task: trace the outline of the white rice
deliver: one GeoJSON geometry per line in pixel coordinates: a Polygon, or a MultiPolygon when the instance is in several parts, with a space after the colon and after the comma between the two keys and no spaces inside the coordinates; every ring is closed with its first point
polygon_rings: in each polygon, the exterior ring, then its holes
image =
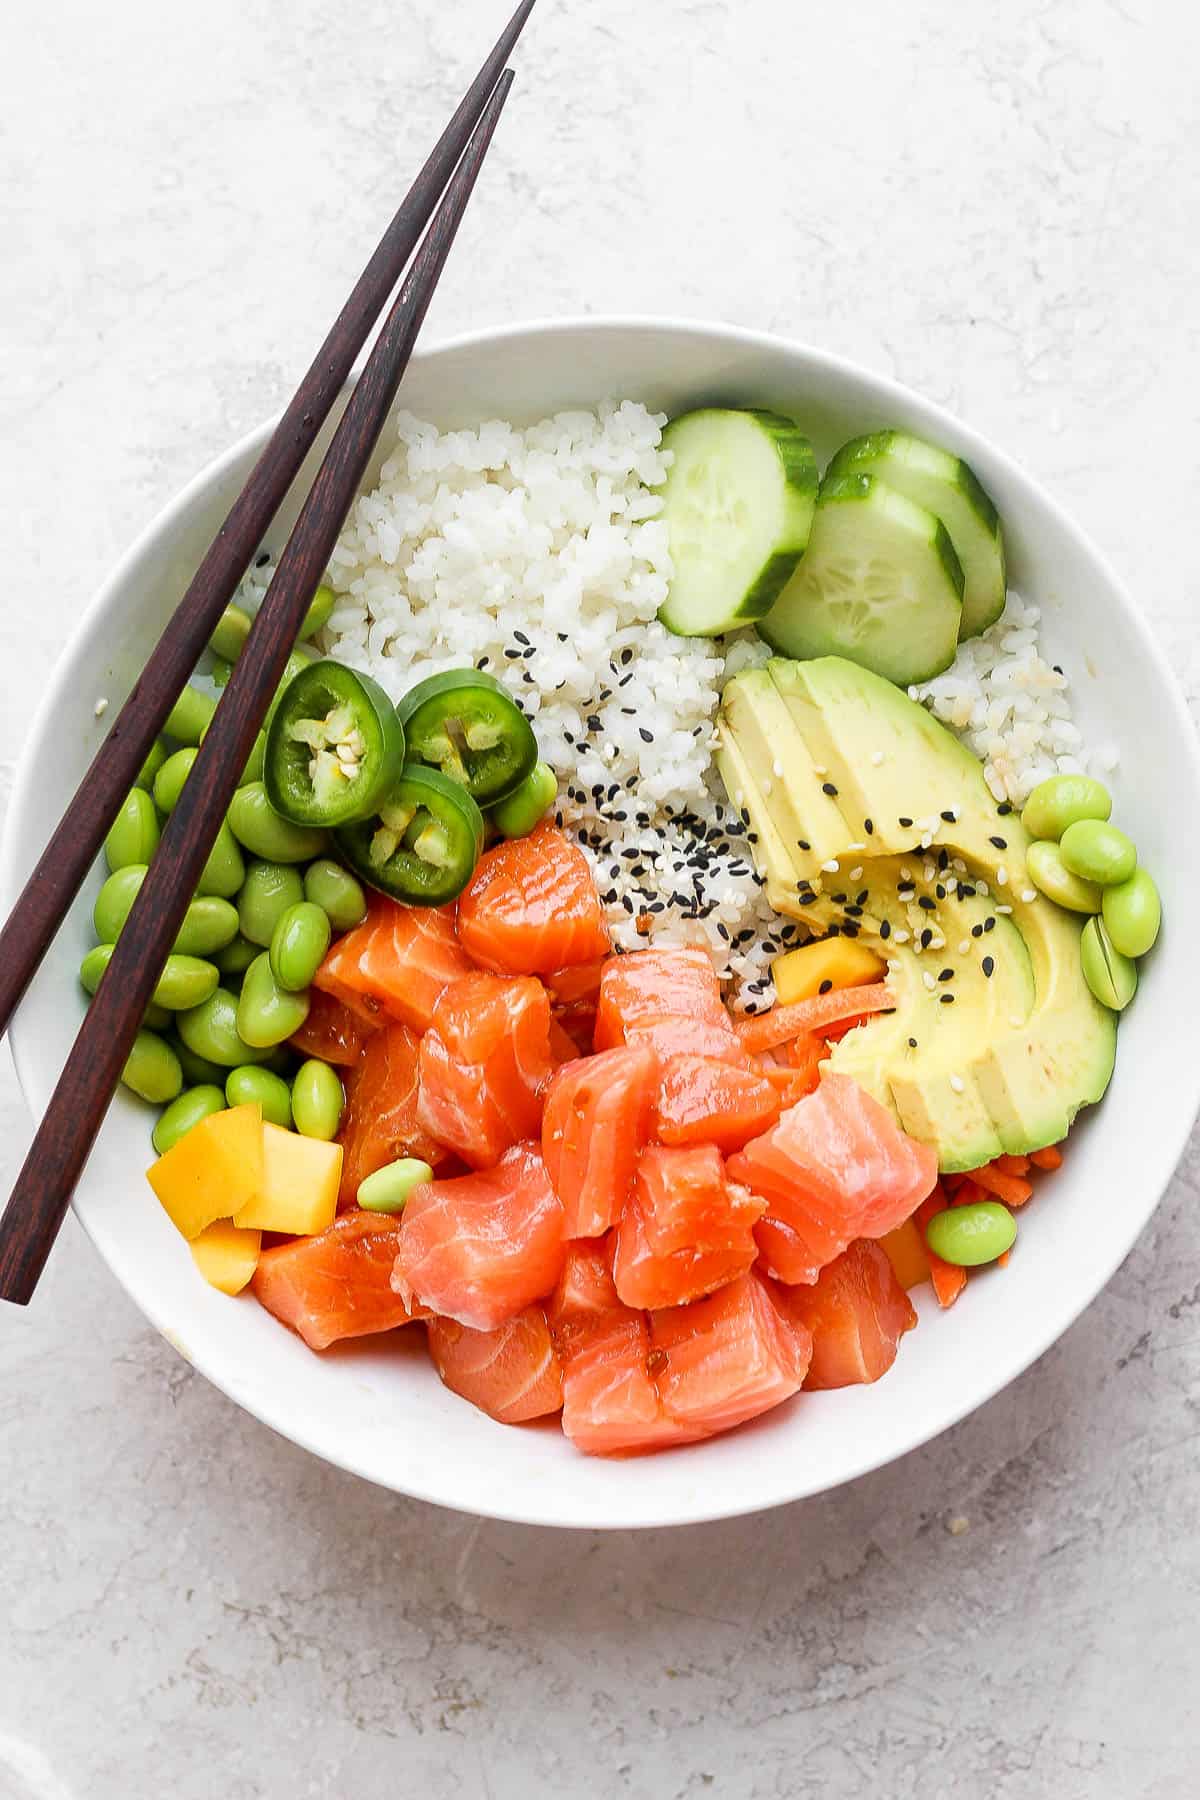
{"type": "MultiPolygon", "coordinates": [[[[741,821],[727,800],[712,760],[715,717],[724,680],[770,655],[752,631],[714,641],[677,638],[656,621],[673,572],[658,488],[670,465],[660,446],[665,417],[627,401],[558,415],[522,430],[500,420],[445,434],[403,412],[389,428],[395,440],[376,487],[358,498],[330,561],[328,579],[339,598],[321,642],[328,655],[371,673],[395,699],[428,675],[470,663],[499,677],[532,719],[542,757],[559,773],[559,819],[591,860],[617,942],[630,950],[657,941],[706,946],[736,1008],[756,1011],[774,1002],[769,962],[804,935],[766,906],[741,821]]],[[[910,693],[963,736],[981,759],[996,797],[1018,804],[1045,774],[1088,766],[1070,716],[1065,678],[1037,652],[1037,610],[1013,596],[999,625],[963,647],[950,671],[910,693]]],[[[254,606],[269,584],[272,560],[264,555],[243,584],[243,598],[254,606]]]]}

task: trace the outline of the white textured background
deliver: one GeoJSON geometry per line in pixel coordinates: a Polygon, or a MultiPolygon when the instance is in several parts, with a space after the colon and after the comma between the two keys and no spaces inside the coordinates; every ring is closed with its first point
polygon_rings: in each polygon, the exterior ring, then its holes
{"type": "MultiPolygon", "coordinates": [[[[150,1332],[70,1224],[34,1307],[0,1317],[0,1797],[43,1800],[596,1796],[850,1796],[1174,1800],[1200,1789],[1200,1235],[1196,1144],[1148,1233],[1088,1316],[1012,1390],[930,1449],[830,1497],[767,1516],[674,1534],[574,1537],[488,1524],[403,1502],[320,1466],[241,1415],[150,1332]]],[[[725,318],[821,342],[921,388],[994,437],[1052,486],[1127,575],[1197,697],[1200,120],[1200,29],[1192,0],[859,0],[851,6],[744,0],[543,0],[520,60],[521,80],[429,326],[434,333],[537,314],[636,309],[725,318]]],[[[43,678],[102,572],[186,477],[286,398],[401,190],[500,24],[505,0],[109,0],[5,7],[0,42],[0,503],[6,556],[0,620],[0,752],[6,781],[43,678]]],[[[29,1127],[6,1061],[0,1079],[0,1175],[14,1173],[29,1127]]]]}

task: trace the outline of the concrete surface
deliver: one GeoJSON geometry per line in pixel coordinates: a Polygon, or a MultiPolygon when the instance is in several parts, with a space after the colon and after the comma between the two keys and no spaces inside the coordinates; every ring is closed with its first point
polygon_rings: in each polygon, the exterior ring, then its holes
{"type": "MultiPolygon", "coordinates": [[[[234,1410],[144,1325],[72,1225],[35,1307],[0,1318],[0,1792],[4,1800],[430,1796],[887,1796],[1163,1800],[1196,1793],[1199,1734],[1200,1160],[1195,1144],[1149,1232],[1088,1316],[1012,1390],[930,1449],[828,1498],[756,1519],[673,1534],[573,1537],[487,1524],[405,1503],[320,1466],[234,1410]]],[[[508,119],[430,323],[434,332],[544,313],[640,309],[723,317],[823,342],[924,389],[994,436],[1054,487],[1132,581],[1196,696],[1199,490],[1198,13],[1178,0],[938,0],[796,8],[781,0],[541,0],[508,119]]],[[[8,777],[42,679],[101,575],[138,528],[211,455],[285,399],[395,199],[502,20],[503,0],[211,0],[203,6],[46,1],[7,13],[0,73],[0,477],[7,556],[0,626],[0,752],[8,777]]],[[[0,1080],[0,1174],[15,1172],[29,1126],[8,1067],[0,1080]]]]}

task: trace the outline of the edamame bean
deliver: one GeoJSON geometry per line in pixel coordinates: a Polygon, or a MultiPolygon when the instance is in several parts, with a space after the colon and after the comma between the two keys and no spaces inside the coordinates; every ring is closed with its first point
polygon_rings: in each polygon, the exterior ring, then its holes
{"type": "Polygon", "coordinates": [[[351,874],[331,859],[323,858],[311,863],[304,876],[303,890],[305,898],[324,911],[332,927],[339,932],[349,931],[363,922],[367,913],[367,904],[363,888],[351,874]]]}
{"type": "Polygon", "coordinates": [[[147,1006],[142,1017],[142,1025],[148,1029],[159,1032],[166,1032],[173,1023],[173,1014],[166,1008],[151,1001],[147,1006]]]}
{"type": "Polygon", "coordinates": [[[240,933],[221,950],[216,953],[213,959],[223,976],[236,977],[242,976],[258,954],[261,948],[240,933]]]}
{"type": "Polygon", "coordinates": [[[237,789],[229,806],[228,821],[235,836],[244,847],[256,856],[280,863],[306,862],[321,853],[327,843],[324,832],[296,825],[285,819],[271,807],[262,781],[255,781],[237,789]]]}
{"type": "Polygon", "coordinates": [[[209,640],[209,645],[215,656],[219,657],[230,663],[235,663],[240,655],[250,631],[252,622],[249,613],[234,603],[227,605],[209,640]]]}
{"type": "Polygon", "coordinates": [[[225,1096],[230,1107],[246,1104],[257,1104],[261,1106],[263,1119],[283,1129],[292,1129],[292,1098],[288,1083],[278,1075],[265,1068],[248,1065],[243,1065],[230,1071],[225,1084],[225,1096]]]}
{"type": "MultiPolygon", "coordinates": [[[[192,956],[172,955],[168,957],[153,993],[153,1005],[175,1012],[198,1006],[216,990],[219,978],[217,970],[213,964],[192,956]]],[[[95,946],[85,957],[80,969],[80,981],[89,993],[95,994],[116,947],[112,942],[95,946]]]]}
{"type": "Polygon", "coordinates": [[[215,710],[216,702],[208,695],[189,685],[184,688],[168,716],[164,726],[165,735],[182,744],[197,746],[215,710]]]}
{"type": "Polygon", "coordinates": [[[1071,872],[1087,880],[1106,886],[1124,882],[1133,874],[1137,864],[1136,848],[1130,839],[1116,827],[1104,821],[1086,819],[1069,826],[1060,841],[1060,850],[1063,862],[1071,872]]]}
{"type": "Polygon", "coordinates": [[[226,1108],[225,1095],[219,1085],[201,1085],[185,1089],[166,1108],[159,1118],[152,1132],[152,1143],[159,1155],[163,1155],[204,1119],[226,1108]]]}
{"type": "Polygon", "coordinates": [[[301,640],[309,639],[316,635],[327,623],[337,603],[337,597],[333,590],[325,585],[320,585],[316,590],[300,629],[299,636],[301,640]]]}
{"type": "Polygon", "coordinates": [[[1112,798],[1102,783],[1084,775],[1058,775],[1043,781],[1031,793],[1022,812],[1022,822],[1032,838],[1058,841],[1069,826],[1081,820],[1107,821],[1111,814],[1112,798]]]}
{"type": "Polygon", "coordinates": [[[262,948],[269,947],[278,921],[289,910],[304,899],[304,885],[300,873],[293,865],[253,859],[248,866],[245,879],[237,900],[241,935],[262,948]]]}
{"type": "Polygon", "coordinates": [[[226,820],[222,822],[197,886],[197,893],[231,899],[239,892],[245,877],[245,864],[238,844],[226,820]]]}
{"type": "Polygon", "coordinates": [[[134,864],[148,865],[158,847],[160,835],[156,806],[149,792],[140,787],[134,787],[126,797],[105,839],[105,855],[110,872],[134,864]]]}
{"type": "Polygon", "coordinates": [[[190,1050],[176,1034],[171,1041],[171,1046],[180,1061],[185,1081],[190,1086],[215,1086],[222,1094],[226,1071],[224,1067],[190,1050]]]}
{"type": "Polygon", "coordinates": [[[433,1181],[433,1169],[426,1163],[414,1158],[404,1158],[387,1165],[366,1178],[358,1187],[356,1198],[360,1207],[374,1212],[395,1214],[402,1211],[414,1187],[433,1181]]]}
{"type": "Polygon", "coordinates": [[[278,985],[287,992],[296,993],[309,987],[328,950],[331,938],[330,923],[323,909],[308,901],[302,901],[287,910],[278,920],[272,936],[269,953],[271,971],[278,985]]]}
{"type": "Polygon", "coordinates": [[[142,1098],[154,1104],[162,1105],[175,1099],[182,1089],[183,1077],[178,1057],[166,1041],[152,1031],[143,1029],[138,1032],[122,1073],[121,1081],[142,1098]]]}
{"type": "Polygon", "coordinates": [[[520,786],[491,810],[492,821],[504,837],[512,839],[529,835],[557,798],[557,777],[554,770],[546,763],[538,762],[520,786]]]}
{"type": "Polygon", "coordinates": [[[243,1040],[257,1048],[267,1050],[282,1043],[303,1025],[309,1010],[310,1001],[307,993],[289,993],[278,985],[271,970],[269,954],[264,952],[257,957],[246,972],[237,1006],[236,1028],[243,1040]]]}
{"type": "Polygon", "coordinates": [[[1100,910],[1104,891],[1097,885],[1081,879],[1065,867],[1058,844],[1048,839],[1031,844],[1026,856],[1026,869],[1031,880],[1039,890],[1058,905],[1078,913],[1095,914],[1100,910]]]}
{"type": "Polygon", "coordinates": [[[992,1262],[1011,1248],[1017,1236],[1016,1221],[1009,1209],[999,1202],[985,1201],[949,1208],[930,1219],[925,1227],[925,1239],[930,1250],[944,1261],[958,1266],[973,1267],[992,1262]]]}
{"type": "Polygon", "coordinates": [[[151,790],[155,776],[167,757],[167,750],[161,739],[156,738],[149,751],[138,774],[135,785],[140,789],[151,790]]]}
{"type": "Polygon", "coordinates": [[[229,945],[237,935],[239,922],[237,909],[231,902],[216,896],[198,896],[190,904],[173,946],[176,954],[209,956],[229,945]]]}
{"type": "Polygon", "coordinates": [[[292,1088],[292,1109],[296,1130],[303,1135],[329,1142],[336,1136],[345,1102],[344,1090],[336,1071],[329,1065],[316,1058],[304,1062],[294,1077],[292,1088]]]}
{"type": "Polygon", "coordinates": [[[167,758],[155,777],[153,793],[155,806],[163,813],[169,815],[177,803],[184,785],[199,752],[195,747],[186,747],[175,752],[167,758]]]}
{"type": "Polygon", "coordinates": [[[145,864],[130,864],[115,871],[106,878],[95,901],[92,918],[96,935],[101,944],[113,945],[122,930],[148,872],[145,864]]]}
{"type": "Polygon", "coordinates": [[[1119,953],[1127,957],[1139,957],[1147,953],[1156,941],[1161,923],[1161,902],[1155,882],[1144,868],[1138,868],[1125,882],[1105,888],[1103,895],[1103,920],[1110,942],[1119,953]]]}
{"type": "Polygon", "coordinates": [[[1095,998],[1103,1005],[1115,1011],[1122,1011],[1134,997],[1139,981],[1134,961],[1114,948],[1101,918],[1092,918],[1084,928],[1080,944],[1081,968],[1088,986],[1095,998]]]}
{"type": "Polygon", "coordinates": [[[264,1062],[271,1052],[249,1044],[239,1035],[237,1023],[238,1001],[226,988],[219,988],[201,1005],[177,1015],[176,1027],[184,1044],[199,1057],[227,1069],[249,1062],[264,1062]]]}

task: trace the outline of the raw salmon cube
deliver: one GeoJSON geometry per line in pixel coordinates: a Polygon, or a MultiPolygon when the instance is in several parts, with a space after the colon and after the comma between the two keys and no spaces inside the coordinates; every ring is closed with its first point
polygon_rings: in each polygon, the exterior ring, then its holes
{"type": "Polygon", "coordinates": [[[368,1023],[380,1023],[390,1016],[419,1033],[427,1029],[437,1000],[449,985],[472,971],[475,966],[458,941],[452,911],[426,907],[406,907],[380,895],[371,895],[366,921],[335,942],[314,978],[314,985],[335,997],[368,1023]]]}
{"type": "Polygon", "coordinates": [[[448,1318],[431,1318],[427,1333],[431,1358],[444,1385],[501,1423],[517,1424],[560,1411],[563,1403],[562,1373],[543,1309],[533,1305],[492,1331],[478,1331],[448,1318]]]}
{"type": "Polygon", "coordinates": [[[262,1251],[250,1287],[266,1309],[298,1333],[313,1350],[322,1350],[337,1340],[390,1330],[427,1315],[421,1306],[410,1307],[390,1285],[400,1239],[400,1220],[360,1211],[344,1215],[318,1235],[262,1251]]]}
{"type": "Polygon", "coordinates": [[[751,1272],[703,1300],[651,1314],[651,1368],[668,1415],[684,1426],[711,1434],[730,1429],[778,1405],[799,1390],[808,1371],[813,1341],[804,1325],[785,1316],[764,1280],[751,1272]]]}
{"type": "Polygon", "coordinates": [[[557,1064],[551,1046],[549,1000],[541,983],[531,978],[508,978],[476,973],[453,984],[436,1003],[429,1028],[420,1042],[418,1117],[424,1129],[474,1168],[491,1167],[510,1146],[541,1133],[542,1090],[557,1064]]]}
{"type": "Polygon", "coordinates": [[[658,1059],[646,1047],[629,1047],[570,1062],[561,1067],[546,1089],[542,1131],[543,1152],[550,1177],[564,1207],[569,1238],[597,1238],[615,1223],[631,1188],[639,1150],[649,1134],[658,1059]]]}
{"type": "Polygon", "coordinates": [[[596,1333],[563,1370],[563,1431],[579,1450],[590,1455],[624,1456],[696,1441],[708,1434],[702,1427],[685,1424],[669,1416],[648,1369],[649,1334],[645,1318],[640,1313],[596,1333]]]}
{"type": "Polygon", "coordinates": [[[360,1183],[389,1162],[412,1156],[437,1168],[447,1160],[447,1150],[423,1128],[418,1119],[418,1038],[404,1025],[391,1022],[365,1039],[361,1059],[343,1075],[346,1104],[338,1136],[344,1151],[339,1209],[354,1205],[360,1183]]]}
{"type": "Polygon", "coordinates": [[[632,952],[608,959],[602,973],[594,1043],[598,1051],[626,1043],[647,1044],[663,1059],[679,1054],[709,1056],[745,1065],[746,1058],[720,996],[719,984],[708,954],[698,949],[676,947],[632,952]]]}
{"type": "Polygon", "coordinates": [[[651,1308],[681,1305],[709,1293],[749,1271],[758,1252],[752,1231],[764,1204],[745,1189],[728,1183],[719,1153],[712,1145],[685,1147],[650,1146],[639,1160],[634,1192],[623,1213],[618,1232],[613,1274],[620,1299],[629,1306],[651,1308]]]}
{"type": "Polygon", "coordinates": [[[667,1145],[711,1144],[726,1152],[736,1151],[777,1121],[781,1108],[780,1099],[769,1079],[757,1071],[707,1056],[679,1055],[669,1057],[663,1065],[656,1100],[653,1136],[667,1145]]]}
{"type": "Polygon", "coordinates": [[[917,1324],[917,1314],[896,1277],[887,1254],[878,1243],[860,1240],[822,1270],[814,1284],[778,1290],[779,1303],[788,1318],[810,1330],[814,1352],[804,1386],[811,1389],[829,1389],[876,1381],[893,1365],[901,1336],[917,1324]]]}
{"type": "Polygon", "coordinates": [[[503,974],[548,974],[605,957],[611,940],[591,869],[582,852],[555,826],[546,821],[526,837],[505,842],[484,853],[458,904],[458,937],[463,948],[478,966],[503,974]]]}
{"type": "Polygon", "coordinates": [[[613,1238],[571,1241],[568,1245],[562,1271],[546,1309],[551,1332],[561,1361],[565,1368],[587,1342],[613,1324],[624,1323],[641,1316],[623,1305],[617,1293],[612,1273],[613,1238]]]}

